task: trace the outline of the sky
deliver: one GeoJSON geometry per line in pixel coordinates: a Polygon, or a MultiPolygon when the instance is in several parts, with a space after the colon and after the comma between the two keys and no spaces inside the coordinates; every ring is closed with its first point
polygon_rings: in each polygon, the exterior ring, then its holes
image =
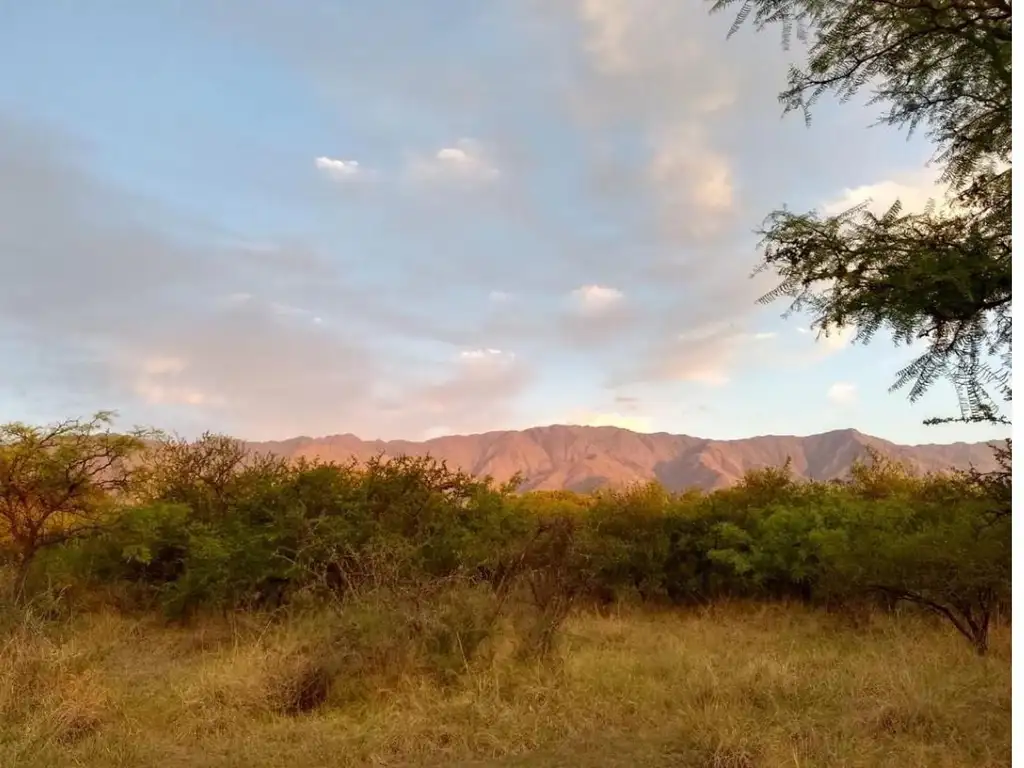
{"type": "Polygon", "coordinates": [[[211,429],[255,440],[351,433],[367,439],[411,439],[560,423],[607,425],[724,439],[770,434],[811,434],[850,427],[904,444],[992,439],[1004,433],[980,426],[925,427],[922,420],[957,410],[952,390],[942,383],[915,405],[888,387],[914,353],[882,334],[864,346],[847,330],[820,338],[804,316],[782,317],[786,304],[758,305],[755,299],[773,287],[771,275],[750,276],[758,261],[756,229],[773,208],[837,210],[866,199],[883,208],[900,197],[909,210],[941,195],[927,142],[874,124],[879,108],[821,101],[809,127],[798,114],[783,117],[776,97],[801,50],[784,51],[778,33],[743,31],[727,41],[730,13],[709,15],[705,3],[658,0],[146,0],[0,2],[0,231],[0,421],[47,422],[113,408],[125,423],[153,425],[188,435],[211,429]]]}

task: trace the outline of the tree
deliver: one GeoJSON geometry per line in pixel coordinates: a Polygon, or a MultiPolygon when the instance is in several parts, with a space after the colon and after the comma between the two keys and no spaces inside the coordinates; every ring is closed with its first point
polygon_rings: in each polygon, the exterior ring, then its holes
{"type": "Polygon", "coordinates": [[[263,486],[283,483],[290,479],[288,461],[269,453],[258,453],[249,449],[243,441],[224,435],[206,432],[192,441],[178,436],[158,435],[149,447],[145,469],[140,474],[140,486],[148,502],[186,505],[195,518],[208,522],[235,514],[246,499],[258,497],[263,486]]]}
{"type": "Polygon", "coordinates": [[[790,311],[810,311],[814,327],[827,333],[835,327],[856,326],[858,339],[865,342],[883,327],[892,332],[896,344],[927,340],[928,349],[899,372],[892,390],[910,384],[909,399],[918,399],[930,385],[943,378],[952,382],[960,402],[960,417],[953,420],[1007,423],[998,402],[1011,400],[1011,5],[1009,0],[714,0],[713,12],[741,4],[730,35],[751,18],[757,30],[780,24],[785,47],[794,33],[809,46],[806,69],[793,68],[780,99],[786,111],[801,110],[810,121],[810,108],[826,92],[847,100],[866,87],[872,90],[871,102],[889,106],[880,123],[913,129],[924,127],[938,148],[934,159],[943,169],[940,179],[951,191],[947,209],[930,206],[924,213],[904,213],[899,201],[880,217],[863,205],[833,216],[778,210],[769,215],[760,231],[764,253],[758,270],[774,270],[782,280],[761,302],[790,298],[790,311]]]}
{"type": "Polygon", "coordinates": [[[101,412],[87,420],[66,420],[48,427],[29,426],[18,422],[0,425],[0,550],[15,567],[15,594],[21,597],[30,566],[40,550],[98,531],[112,521],[112,511],[129,495],[135,470],[130,461],[143,447],[144,432],[138,430],[126,435],[111,431],[113,413],[101,412]]]}
{"type": "MultiPolygon", "coordinates": [[[[1011,554],[1010,517],[991,517],[992,501],[980,493],[968,497],[957,483],[950,483],[945,491],[930,498],[879,500],[850,505],[850,515],[843,528],[830,532],[836,534],[824,540],[824,559],[837,571],[837,579],[853,587],[874,591],[893,599],[911,602],[947,620],[983,656],[988,650],[990,625],[997,610],[1009,604],[1011,580],[1011,554]]],[[[940,478],[931,480],[932,486],[940,486],[945,482],[940,478]]]]}

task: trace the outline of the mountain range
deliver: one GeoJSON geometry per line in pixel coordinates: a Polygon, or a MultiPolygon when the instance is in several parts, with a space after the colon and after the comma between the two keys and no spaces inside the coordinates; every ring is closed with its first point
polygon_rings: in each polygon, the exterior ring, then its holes
{"type": "Polygon", "coordinates": [[[807,436],[763,436],[732,440],[716,440],[664,433],[642,434],[621,428],[555,425],[515,431],[497,431],[480,434],[444,436],[422,442],[363,440],[351,434],[250,443],[253,449],[292,458],[303,457],[332,461],[365,460],[377,454],[431,456],[477,476],[489,475],[501,483],[520,472],[525,480],[521,490],[562,489],[586,492],[603,487],[617,487],[654,480],[673,491],[694,487],[708,490],[733,485],[750,469],[781,465],[790,457],[793,474],[803,479],[824,480],[845,477],[855,460],[866,457],[869,447],[920,472],[975,468],[988,472],[997,466],[989,443],[963,443],[904,446],[848,429],[807,436]]]}

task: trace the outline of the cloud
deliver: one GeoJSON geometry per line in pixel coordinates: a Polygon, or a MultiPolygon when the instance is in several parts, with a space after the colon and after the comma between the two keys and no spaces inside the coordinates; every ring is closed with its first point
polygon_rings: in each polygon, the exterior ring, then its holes
{"type": "Polygon", "coordinates": [[[808,336],[814,334],[814,354],[818,357],[828,357],[847,349],[853,344],[858,330],[852,326],[837,327],[833,326],[815,332],[808,328],[800,326],[795,329],[796,333],[802,336],[808,336]]]}
{"type": "Polygon", "coordinates": [[[827,353],[833,353],[849,348],[852,344],[857,332],[857,328],[850,326],[846,326],[839,328],[833,327],[825,330],[819,337],[818,341],[827,353]]]}
{"type": "Polygon", "coordinates": [[[711,148],[700,126],[692,122],[684,122],[660,133],[654,140],[654,147],[648,171],[651,182],[657,187],[660,195],[660,215],[663,229],[670,237],[684,240],[689,236],[702,237],[714,234],[734,207],[734,185],[730,161],[724,154],[711,148]]]}
{"type": "Polygon", "coordinates": [[[487,347],[486,349],[478,349],[464,350],[459,353],[459,359],[466,369],[478,375],[490,375],[497,371],[505,369],[515,363],[515,354],[487,347]]]}
{"type": "Polygon", "coordinates": [[[479,431],[482,426],[506,423],[516,417],[512,402],[525,391],[532,379],[532,370],[513,353],[493,348],[461,350],[450,363],[442,368],[439,376],[402,389],[388,418],[400,423],[404,430],[413,434],[436,436],[440,434],[479,431]]]}
{"type": "Polygon", "coordinates": [[[0,217],[0,347],[36,350],[34,360],[8,367],[0,390],[35,392],[36,403],[50,402],[60,416],[116,406],[130,421],[221,429],[254,439],[346,430],[366,435],[413,436],[430,420],[472,428],[501,417],[527,380],[527,367],[506,353],[471,351],[443,364],[428,378],[416,361],[415,345],[445,339],[446,328],[432,317],[430,301],[410,308],[402,295],[382,294],[371,281],[303,247],[264,246],[255,250],[226,242],[216,228],[199,228],[172,211],[99,181],[89,170],[89,153],[38,125],[17,122],[0,113],[0,217]],[[389,412],[380,405],[388,398],[423,407],[422,414],[389,412]]]}
{"type": "Polygon", "coordinates": [[[763,211],[750,190],[767,188],[773,206],[782,183],[775,170],[790,163],[763,150],[778,131],[776,92],[784,82],[786,61],[775,40],[743,36],[726,45],[727,14],[709,17],[706,6],[645,0],[567,0],[551,3],[498,3],[475,6],[447,22],[444,47],[428,43],[421,31],[433,18],[423,10],[393,19],[364,14],[352,6],[303,5],[300,12],[281,0],[266,0],[254,8],[233,0],[221,0],[223,28],[272,50],[322,89],[325,107],[347,116],[360,103],[359,120],[374,121],[366,134],[398,155],[412,145],[405,167],[407,197],[381,217],[380,230],[416,240],[408,258],[424,254],[421,274],[450,284],[443,289],[447,306],[472,303],[492,288],[515,297],[515,312],[486,307],[487,316],[452,324],[450,342],[536,350],[549,360],[565,360],[580,352],[602,368],[656,369],[659,362],[639,358],[670,348],[678,358],[676,367],[715,382],[728,377],[743,358],[706,349],[703,342],[678,340],[679,329],[699,327],[725,317],[743,319],[762,291],[747,277],[756,258],[752,230],[763,211]],[[566,302],[561,286],[585,284],[596,276],[629,298],[596,305],[579,296],[566,302]],[[374,59],[338,42],[346,34],[402,56],[374,59]],[[756,175],[743,178],[743,164],[753,143],[758,159],[756,175]],[[458,197],[434,192],[441,187],[472,192],[458,197]],[[509,67],[510,55],[522,56],[521,65],[509,67]],[[475,139],[435,141],[461,135],[475,139]]]}
{"type": "Polygon", "coordinates": [[[728,383],[735,345],[740,336],[734,327],[724,322],[718,322],[687,331],[679,332],[673,337],[658,343],[645,357],[640,369],[624,381],[687,381],[716,386],[728,383]]]}
{"type": "Polygon", "coordinates": [[[531,333],[548,337],[559,342],[569,351],[586,351],[607,353],[626,341],[636,329],[641,317],[628,302],[624,291],[614,287],[596,284],[585,284],[562,296],[557,317],[547,319],[537,318],[533,320],[531,333]]]}
{"type": "Polygon", "coordinates": [[[834,404],[841,406],[848,406],[854,404],[858,398],[857,385],[847,382],[838,382],[831,385],[826,394],[827,399],[834,404]]]}
{"type": "Polygon", "coordinates": [[[751,367],[769,362],[774,354],[769,343],[776,338],[775,332],[750,332],[742,330],[738,322],[716,321],[685,331],[679,332],[673,337],[658,344],[647,352],[644,366],[634,373],[632,380],[643,381],[687,381],[713,386],[720,386],[731,382],[733,369],[741,362],[751,367]]]}
{"type": "Polygon", "coordinates": [[[827,215],[837,214],[863,203],[869,203],[868,209],[876,215],[882,215],[899,199],[904,213],[921,213],[931,203],[937,213],[950,209],[950,201],[947,188],[939,183],[939,173],[936,169],[926,168],[919,170],[899,173],[890,178],[873,183],[845,189],[839,194],[825,203],[821,210],[827,215]]]}
{"type": "Polygon", "coordinates": [[[408,173],[411,179],[421,181],[431,181],[454,180],[477,183],[495,180],[501,174],[482,143],[474,139],[462,138],[453,146],[444,147],[436,151],[432,157],[413,156],[409,162],[408,173]]]}
{"type": "Polygon", "coordinates": [[[745,323],[770,276],[748,279],[757,254],[752,230],[763,211],[752,208],[750,191],[766,186],[767,174],[746,180],[739,173],[750,138],[740,139],[739,124],[773,132],[778,113],[773,97],[785,77],[784,58],[755,39],[724,43],[730,19],[708,17],[705,5],[665,4],[656,0],[581,0],[544,5],[554,15],[568,7],[580,33],[579,54],[568,80],[566,104],[581,133],[580,151],[587,152],[590,171],[588,193],[620,216],[617,243],[602,250],[580,245],[572,252],[581,263],[600,264],[603,274],[630,298],[615,307],[616,321],[603,315],[601,330],[569,317],[563,336],[572,347],[615,349],[611,382],[639,380],[725,382],[745,359],[730,350],[741,341],[680,338],[680,329],[702,328],[726,318],[745,323]]]}
{"type": "Polygon", "coordinates": [[[358,161],[336,159],[322,156],[315,159],[315,166],[332,178],[339,181],[351,179],[364,173],[358,161]]]}
{"type": "Polygon", "coordinates": [[[570,297],[574,308],[583,315],[592,316],[606,313],[620,305],[624,298],[623,292],[615,288],[592,284],[582,286],[570,292],[570,297]]]}
{"type": "MultiPolygon", "coordinates": [[[[583,29],[583,48],[594,71],[602,77],[617,82],[625,91],[634,79],[650,79],[655,91],[631,93],[632,98],[649,107],[660,96],[659,91],[671,82],[679,84],[707,61],[709,54],[700,37],[685,28],[695,22],[709,32],[709,25],[706,9],[667,5],[653,0],[579,0],[575,5],[575,13],[583,29]]],[[[697,107],[699,111],[712,111],[717,106],[731,103],[735,95],[735,83],[717,73],[707,73],[702,83],[690,83],[686,95],[696,92],[705,98],[687,99],[686,109],[697,107]],[[731,93],[732,98],[724,97],[723,92],[731,93]],[[713,94],[719,95],[716,99],[707,98],[713,94]]],[[[670,109],[678,110],[681,105],[673,105],[670,109]]]]}
{"type": "Polygon", "coordinates": [[[627,39],[630,29],[632,18],[625,3],[606,0],[579,0],[579,15],[588,28],[589,36],[585,44],[586,51],[593,57],[596,67],[604,72],[617,74],[630,71],[635,64],[627,39]]]}
{"type": "Polygon", "coordinates": [[[350,418],[353,405],[369,402],[383,373],[384,362],[352,335],[325,329],[296,313],[282,313],[274,302],[254,299],[219,309],[193,309],[189,318],[170,323],[166,317],[144,334],[121,334],[110,362],[114,381],[133,379],[135,393],[151,404],[164,402],[215,407],[208,415],[262,434],[291,431],[301,425],[304,432],[318,421],[350,418]],[[158,355],[148,355],[145,351],[154,347],[164,351],[158,355]]]}
{"type": "Polygon", "coordinates": [[[194,406],[215,405],[224,405],[224,400],[219,397],[213,397],[203,392],[180,384],[188,365],[185,360],[175,357],[162,357],[158,356],[142,360],[138,366],[139,370],[138,376],[133,385],[134,393],[143,399],[147,404],[158,405],[165,404],[194,406]]]}
{"type": "MultiPolygon", "coordinates": [[[[585,419],[643,418],[687,390],[676,382],[742,386],[756,368],[783,354],[754,313],[760,288],[747,277],[757,257],[752,227],[788,193],[822,200],[866,193],[850,181],[916,183],[876,163],[858,180],[833,145],[854,146],[861,127],[807,133],[798,119],[781,128],[775,94],[785,81],[785,59],[771,35],[724,42],[728,13],[708,18],[706,5],[648,0],[573,0],[471,4],[444,20],[424,5],[381,14],[360,3],[217,0],[196,11],[196,51],[230,48],[271,63],[276,75],[238,89],[271,99],[274,82],[290,83],[289,120],[266,129],[228,133],[227,110],[169,136],[166,152],[190,158],[178,168],[158,161],[130,119],[95,152],[32,125],[17,135],[0,115],[0,341],[19,351],[19,371],[3,378],[49,402],[59,390],[64,412],[114,404],[141,421],[181,419],[254,437],[351,431],[370,438],[501,428],[520,418],[524,402],[545,410],[542,383],[562,378],[594,386],[585,419]],[[796,147],[818,140],[813,179],[793,160],[782,135],[796,147]],[[643,406],[603,398],[600,389],[642,382],[643,406]],[[111,184],[113,178],[168,197],[158,202],[111,184]],[[302,149],[342,142],[335,156],[302,149]]],[[[175,71],[174,112],[195,98],[189,68],[175,71]]],[[[837,337],[798,354],[807,362],[842,347],[837,337]]],[[[249,70],[203,71],[202,87],[249,70]]],[[[117,106],[94,104],[96,116],[117,106]]],[[[68,103],[52,114],[74,115],[68,103]]]]}
{"type": "Polygon", "coordinates": [[[167,374],[144,374],[137,379],[133,388],[135,393],[147,404],[155,405],[219,406],[224,404],[223,398],[211,396],[198,390],[185,387],[175,386],[166,382],[167,374]]]}
{"type": "Polygon", "coordinates": [[[770,344],[776,337],[775,332],[750,332],[742,330],[738,321],[714,321],[662,338],[656,337],[646,345],[630,366],[618,368],[610,377],[610,386],[617,387],[635,383],[686,382],[701,384],[710,387],[722,387],[733,379],[734,369],[741,363],[752,367],[769,363],[774,355],[770,344]]]}
{"type": "Polygon", "coordinates": [[[646,136],[648,158],[644,182],[655,196],[661,236],[672,242],[690,242],[716,236],[737,205],[731,158],[711,139],[715,116],[735,104],[739,86],[731,67],[723,66],[691,30],[697,24],[708,30],[707,9],[675,7],[652,0],[580,0],[575,9],[584,31],[583,49],[589,57],[593,78],[581,90],[578,102],[588,124],[600,126],[609,121],[627,119],[643,121],[641,130],[646,136]]]}

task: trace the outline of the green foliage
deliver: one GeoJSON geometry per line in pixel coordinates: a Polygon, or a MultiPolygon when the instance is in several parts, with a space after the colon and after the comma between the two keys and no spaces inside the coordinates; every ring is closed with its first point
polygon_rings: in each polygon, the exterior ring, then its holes
{"type": "Polygon", "coordinates": [[[452,578],[497,564],[505,546],[529,525],[508,502],[511,487],[496,488],[428,459],[401,457],[389,461],[377,456],[361,467],[299,462],[291,465],[270,457],[250,455],[241,443],[222,436],[205,435],[194,441],[166,440],[152,449],[144,472],[143,495],[103,536],[88,544],[90,569],[132,583],[160,601],[172,615],[185,616],[203,605],[230,607],[279,605],[300,591],[343,596],[374,589],[393,588],[434,579],[452,578]]]}
{"type": "Polygon", "coordinates": [[[982,654],[987,651],[989,626],[994,612],[1009,604],[1011,577],[1011,541],[1009,516],[991,516],[997,501],[980,488],[961,485],[957,480],[934,479],[913,499],[888,498],[852,506],[841,528],[828,541],[824,554],[839,579],[863,591],[875,590],[893,598],[913,602],[949,620],[982,654]]]}
{"type": "MultiPolygon", "coordinates": [[[[102,588],[120,596],[121,606],[160,606],[171,616],[186,618],[203,609],[275,608],[325,600],[353,604],[387,593],[412,604],[429,603],[435,625],[425,651],[454,660],[453,642],[469,657],[501,613],[518,604],[529,625],[522,628],[523,652],[545,654],[551,651],[559,628],[579,601],[606,603],[628,600],[684,605],[734,597],[840,606],[867,599],[910,601],[946,619],[984,653],[989,623],[1010,600],[1010,448],[999,449],[1000,471],[919,476],[873,452],[841,482],[796,482],[788,465],[752,470],[736,486],[707,493],[671,494],[655,483],[585,495],[561,491],[514,494],[514,485],[473,478],[428,458],[378,456],[362,464],[337,465],[252,455],[240,442],[207,434],[194,441],[160,437],[132,472],[130,484],[90,485],[78,496],[77,528],[51,528],[47,555],[36,562],[34,587],[55,590],[65,601],[102,588]],[[456,592],[488,596],[488,610],[472,609],[472,621],[459,619],[456,592]],[[461,626],[456,635],[446,634],[444,615],[461,626]]],[[[37,443],[32,427],[11,429],[22,438],[4,445],[7,473],[0,497],[12,500],[27,488],[44,500],[57,470],[96,444],[122,458],[139,441],[106,436],[94,443],[95,425],[84,427],[77,443],[37,443]]]]}
{"type": "Polygon", "coordinates": [[[758,30],[778,23],[787,47],[793,30],[808,44],[808,65],[790,70],[788,88],[779,96],[787,111],[799,109],[810,119],[810,107],[826,92],[845,100],[870,87],[873,102],[889,106],[881,122],[913,130],[924,126],[937,147],[936,160],[953,197],[948,209],[906,214],[898,202],[880,217],[862,205],[837,215],[774,211],[761,229],[764,257],[759,269],[776,271],[782,282],[761,301],[791,298],[790,311],[810,311],[816,329],[854,326],[863,342],[885,327],[898,343],[929,342],[928,350],[898,373],[893,389],[910,384],[911,401],[942,377],[952,382],[960,398],[961,420],[1000,421],[998,400],[1011,400],[1012,308],[1011,4],[1000,0],[980,4],[963,0],[852,0],[714,0],[715,11],[741,4],[732,31],[751,18],[758,30]]]}
{"type": "Polygon", "coordinates": [[[110,429],[114,414],[102,411],[88,420],[69,420],[43,427],[14,423],[0,425],[0,558],[15,567],[15,591],[20,594],[32,563],[40,551],[100,530],[114,519],[117,509],[133,497],[135,474],[129,460],[140,450],[145,432],[138,431],[125,435],[115,433],[110,429]]]}

